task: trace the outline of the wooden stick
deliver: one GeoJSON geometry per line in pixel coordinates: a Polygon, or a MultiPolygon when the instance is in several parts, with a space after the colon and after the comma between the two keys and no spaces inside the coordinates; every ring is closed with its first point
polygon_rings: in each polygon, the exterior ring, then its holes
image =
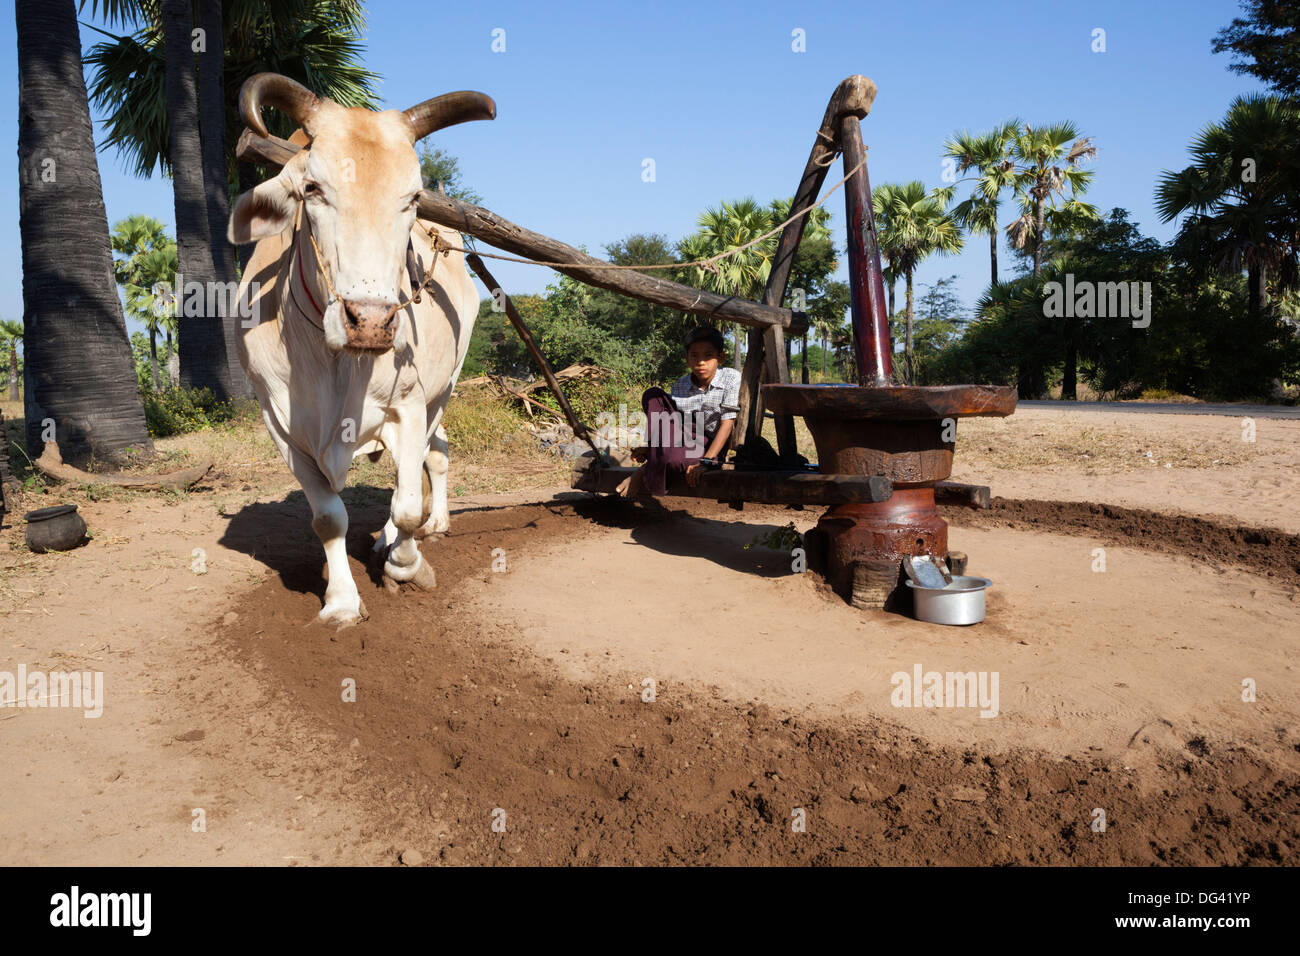
{"type": "Polygon", "coordinates": [[[502,390],[524,402],[534,405],[543,410],[553,417],[558,417],[553,409],[505,385],[501,376],[492,376],[493,380],[502,390]]]}
{"type": "Polygon", "coordinates": [[[937,504],[966,507],[986,510],[990,508],[991,494],[989,486],[984,486],[948,481],[940,481],[935,484],[935,499],[937,504]]]}
{"type": "MultiPolygon", "coordinates": [[[[628,269],[583,269],[582,264],[604,266],[609,264],[556,240],[530,231],[486,209],[427,190],[421,190],[418,211],[419,217],[466,233],[513,254],[538,260],[579,263],[568,267],[555,267],[556,271],[589,284],[638,299],[715,320],[732,321],[759,328],[776,325],[800,335],[808,327],[805,314],[709,292],[628,269]]],[[[302,148],[278,137],[262,137],[245,128],[237,147],[238,159],[278,166],[284,165],[302,148]]]]}
{"type": "Polygon", "coordinates": [[[478,254],[471,253],[466,256],[466,262],[479,276],[494,299],[497,293],[501,293],[508,319],[524,342],[531,356],[540,369],[547,384],[559,403],[565,418],[576,436],[584,440],[592,449],[598,462],[602,460],[602,455],[585,425],[580,422],[571,407],[547,361],[537,345],[511,298],[505,294],[478,254]]]}

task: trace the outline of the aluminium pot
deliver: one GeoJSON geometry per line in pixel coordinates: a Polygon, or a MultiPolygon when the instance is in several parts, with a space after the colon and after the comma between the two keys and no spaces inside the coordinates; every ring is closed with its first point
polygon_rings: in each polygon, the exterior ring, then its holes
{"type": "Polygon", "coordinates": [[[930,623],[949,625],[970,625],[984,621],[986,608],[985,591],[993,583],[989,579],[970,576],[954,576],[952,583],[942,588],[929,588],[919,587],[910,578],[904,582],[913,591],[915,618],[930,623]]]}

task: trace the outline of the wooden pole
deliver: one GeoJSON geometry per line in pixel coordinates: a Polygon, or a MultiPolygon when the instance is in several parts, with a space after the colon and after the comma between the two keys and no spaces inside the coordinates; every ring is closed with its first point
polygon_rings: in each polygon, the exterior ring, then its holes
{"type": "MultiPolygon", "coordinates": [[[[892,384],[892,341],[890,336],[884,286],[868,175],[865,164],[856,176],[846,184],[845,192],[852,324],[857,383],[861,386],[887,386],[892,384]]],[[[861,163],[865,156],[858,117],[850,114],[842,118],[840,137],[845,172],[861,163]]]]}
{"type": "MultiPolygon", "coordinates": [[[[495,300],[496,292],[501,294],[507,317],[524,342],[532,358],[539,368],[548,386],[560,405],[565,418],[576,436],[584,440],[592,449],[599,464],[603,457],[586,427],[577,418],[545,358],[510,297],[504,293],[480,257],[474,253],[467,253],[466,262],[481,279],[495,300]]],[[[533,401],[525,396],[512,393],[528,401],[533,401]]]]}
{"type": "MultiPolygon", "coordinates": [[[[572,262],[579,265],[552,268],[582,282],[645,301],[719,321],[731,321],[760,329],[775,325],[798,335],[808,326],[803,313],[700,290],[629,269],[583,268],[583,264],[605,267],[609,264],[556,240],[527,230],[484,208],[465,203],[429,190],[422,190],[418,207],[419,217],[455,229],[515,255],[543,261],[572,262]]],[[[245,128],[236,149],[238,159],[282,167],[302,147],[276,137],[262,137],[245,128]]]]}
{"type": "MultiPolygon", "coordinates": [[[[837,152],[842,148],[839,142],[843,118],[848,117],[862,118],[869,114],[877,89],[868,77],[855,75],[843,80],[830,98],[791,206],[792,211],[803,208],[815,201],[837,152]]],[[[763,409],[760,388],[765,375],[768,382],[789,383],[781,338],[764,336],[759,330],[749,334],[749,352],[744,366],[739,403],[738,426],[732,437],[733,445],[762,435],[763,409]],[[771,352],[780,345],[780,356],[774,359],[771,352]]],[[[764,304],[779,306],[784,299],[793,262],[808,220],[806,214],[786,225],[779,238],[763,299],[764,304]]],[[[779,453],[784,457],[796,450],[793,421],[787,416],[777,416],[776,427],[779,453]]]]}

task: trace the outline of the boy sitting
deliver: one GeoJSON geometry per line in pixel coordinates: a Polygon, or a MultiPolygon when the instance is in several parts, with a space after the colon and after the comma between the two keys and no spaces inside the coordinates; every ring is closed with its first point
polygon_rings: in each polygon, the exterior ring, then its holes
{"type": "Polygon", "coordinates": [[[729,367],[719,367],[724,351],[724,341],[721,333],[713,327],[700,326],[690,331],[685,340],[687,366],[692,370],[675,382],[669,395],[657,387],[646,390],[642,398],[642,407],[647,419],[647,445],[632,450],[632,458],[645,464],[619,486],[618,492],[628,499],[646,491],[652,495],[665,495],[668,472],[684,472],[688,486],[696,487],[706,467],[719,467],[737,417],[741,372],[729,367]]]}

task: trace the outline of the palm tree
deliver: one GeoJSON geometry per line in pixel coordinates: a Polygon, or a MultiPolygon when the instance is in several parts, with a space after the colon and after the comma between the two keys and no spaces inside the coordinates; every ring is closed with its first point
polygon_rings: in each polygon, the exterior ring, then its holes
{"type": "MultiPolygon", "coordinates": [[[[1097,151],[1090,138],[1081,138],[1075,124],[1067,121],[1035,129],[1027,125],[1015,131],[1010,154],[1016,164],[1014,172],[1016,194],[1021,203],[1022,215],[1006,229],[1015,248],[1024,249],[1032,240],[1033,258],[1033,275],[1039,275],[1042,266],[1048,210],[1056,205],[1055,196],[1064,196],[1068,186],[1072,203],[1066,215],[1076,221],[1081,218],[1097,219],[1096,208],[1077,200],[1091,182],[1093,174],[1078,167],[1081,162],[1096,156],[1097,151]]],[[[1057,222],[1069,222],[1069,218],[1059,218],[1057,222]]]]}
{"type": "Polygon", "coordinates": [[[170,289],[173,285],[178,267],[176,243],[166,236],[164,224],[158,220],[144,215],[133,215],[116,223],[111,239],[113,251],[126,257],[114,261],[115,278],[125,291],[127,313],[133,318],[146,326],[149,336],[152,384],[155,391],[159,389],[157,338],[159,331],[173,323],[174,319],[168,296],[153,291],[160,285],[170,289]]]}
{"type": "MultiPolygon", "coordinates": [[[[357,33],[365,26],[360,0],[114,0],[93,0],[111,23],[144,24],[136,33],[120,36],[104,32],[110,41],[95,45],[86,61],[94,67],[92,94],[95,104],[109,113],[107,146],[117,147],[139,176],[149,176],[157,166],[173,175],[180,263],[186,280],[231,282],[238,272],[235,252],[225,239],[232,185],[252,186],[257,174],[253,167],[238,163],[232,151],[239,135],[238,90],[246,78],[263,70],[284,73],[345,105],[374,105],[370,84],[377,77],[359,65],[357,33]],[[192,50],[191,30],[202,29],[203,50],[192,50]]],[[[224,317],[224,308],[218,316],[179,317],[183,380],[187,385],[208,386],[222,396],[252,392],[237,358],[238,325],[224,317]]],[[[276,115],[272,131],[288,136],[288,121],[276,115]]]]}
{"type": "Polygon", "coordinates": [[[1191,144],[1193,164],[1178,172],[1164,171],[1156,189],[1156,206],[1162,221],[1168,222],[1188,212],[1178,240],[1189,249],[1222,270],[1237,272],[1246,268],[1250,310],[1255,314],[1266,308],[1269,279],[1275,274],[1278,292],[1297,287],[1297,254],[1300,249],[1300,232],[1295,211],[1300,204],[1300,108],[1275,96],[1245,95],[1233,101],[1224,120],[1207,126],[1191,144]]]}
{"type": "MultiPolygon", "coordinates": [[[[896,284],[901,275],[894,267],[890,252],[898,253],[894,250],[887,250],[882,246],[880,251],[885,263],[882,267],[882,278],[887,290],[887,298],[888,314],[892,322],[895,313],[896,284]]],[[[873,206],[875,205],[873,195],[873,206]]]]}
{"type": "MultiPolygon", "coordinates": [[[[236,106],[243,82],[257,72],[269,71],[284,74],[345,106],[375,107],[377,75],[362,66],[365,15],[362,0],[225,0],[221,6],[224,35],[221,40],[226,159],[236,193],[257,183],[256,169],[239,163],[233,153],[242,125],[236,106]]],[[[170,173],[168,124],[165,91],[165,62],[158,0],[92,0],[94,8],[102,7],[108,22],[141,25],[135,33],[121,35],[100,31],[109,39],[92,47],[85,60],[93,68],[91,94],[95,106],[106,113],[109,134],[103,146],[116,148],[136,176],[147,177],[157,168],[170,173]]],[[[293,122],[274,110],[263,118],[272,133],[286,138],[293,130],[293,122]]],[[[210,110],[200,117],[210,123],[210,110]]]]}
{"type": "MultiPolygon", "coordinates": [[[[769,231],[773,226],[769,211],[749,197],[732,203],[723,202],[719,208],[709,208],[698,218],[699,231],[679,242],[679,253],[684,261],[696,261],[734,250],[769,231]]],[[[688,284],[720,294],[758,300],[764,288],[775,249],[775,237],[770,237],[737,253],[720,260],[711,268],[692,266],[684,270],[688,284]]],[[[740,369],[740,328],[736,325],[733,367],[740,369]]]]}
{"type": "MultiPolygon", "coordinates": [[[[9,360],[9,401],[17,402],[19,398],[17,344],[22,339],[24,332],[23,323],[12,320],[0,320],[0,341],[8,344],[10,353],[9,360]]],[[[0,437],[0,443],[4,438],[0,437]]]]}
{"type": "Polygon", "coordinates": [[[17,0],[16,11],[19,83],[18,130],[20,231],[23,270],[26,444],[35,453],[41,449],[49,419],[63,459],[78,465],[93,457],[112,461],[129,448],[152,452],[121,307],[113,281],[108,231],[83,72],[74,0],[17,0]]]}
{"type": "Polygon", "coordinates": [[[1038,276],[1027,275],[993,284],[975,306],[975,319],[968,334],[981,339],[982,348],[993,352],[985,358],[989,364],[1015,369],[1017,390],[1022,398],[1037,399],[1047,395],[1047,370],[1059,360],[1060,330],[1043,321],[1043,289],[1051,274],[1050,267],[1046,274],[1038,276]],[[990,327],[997,328],[998,335],[978,336],[981,330],[988,331],[990,327]]]}
{"type": "Polygon", "coordinates": [[[1011,157],[1011,147],[1020,124],[1017,118],[1003,123],[988,133],[973,135],[964,132],[956,135],[945,144],[945,155],[957,159],[957,170],[963,173],[973,170],[977,173],[971,196],[954,207],[952,213],[958,224],[973,234],[988,234],[990,243],[991,285],[998,282],[997,260],[998,216],[1001,193],[1015,186],[1015,165],[1011,157]]]}
{"type": "Polygon", "coordinates": [[[963,247],[963,240],[959,225],[946,211],[946,202],[942,190],[928,193],[920,180],[901,184],[884,184],[874,190],[873,203],[881,250],[888,250],[891,268],[905,277],[905,382],[910,385],[914,380],[913,338],[914,301],[913,280],[916,267],[930,255],[955,253],[963,247]]]}

